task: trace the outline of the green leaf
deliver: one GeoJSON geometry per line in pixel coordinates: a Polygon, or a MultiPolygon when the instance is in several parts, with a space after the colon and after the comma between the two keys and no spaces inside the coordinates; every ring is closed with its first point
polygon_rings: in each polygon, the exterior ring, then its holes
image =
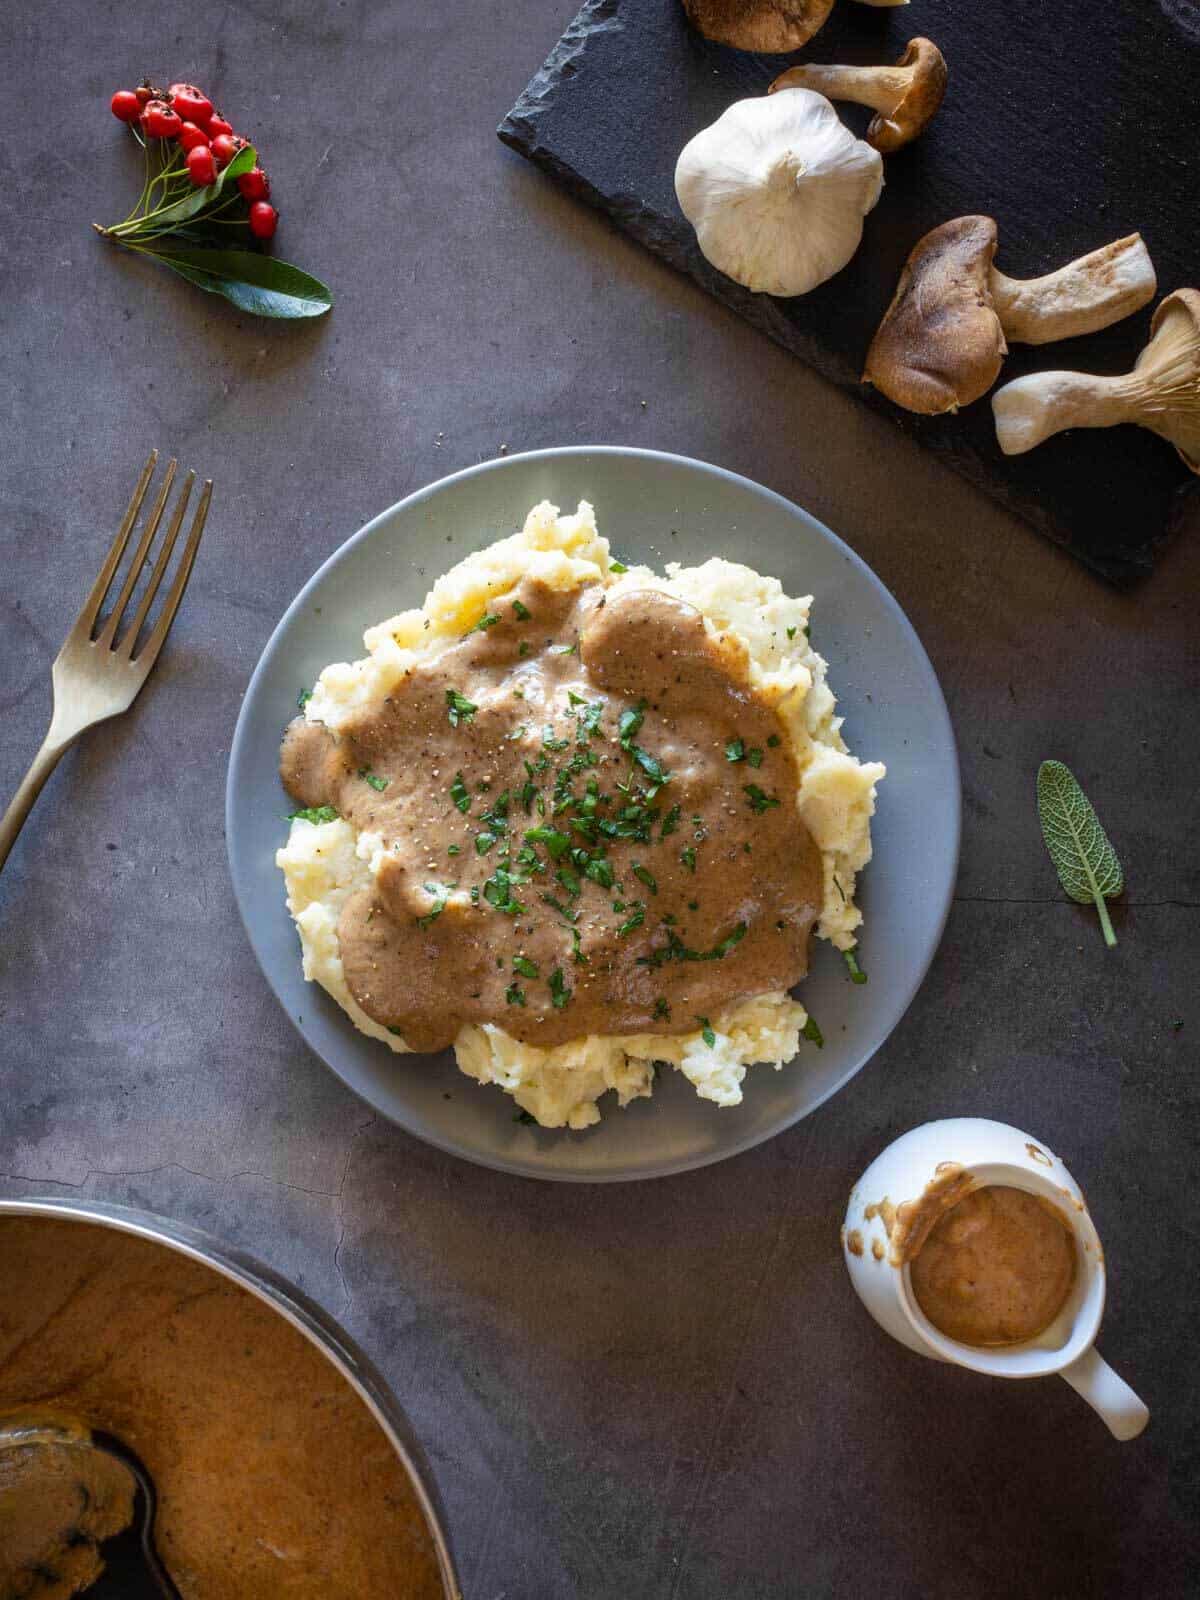
{"type": "Polygon", "coordinates": [[[823,1048],[824,1042],[823,1035],[814,1017],[809,1015],[801,1032],[803,1037],[813,1043],[819,1048],[823,1048]]]}
{"type": "Polygon", "coordinates": [[[247,146],[239,151],[217,177],[213,184],[193,190],[178,201],[155,214],[152,225],[155,230],[173,229],[175,225],[187,222],[206,208],[218,201],[226,187],[236,185],[237,178],[253,169],[257,163],[257,154],[253,147],[247,146]]]}
{"type": "Polygon", "coordinates": [[[252,251],[181,247],[160,243],[153,246],[136,246],[141,250],[205,291],[221,295],[246,313],[272,318],[295,319],[322,316],[332,306],[332,296],[327,286],[295,266],[267,255],[252,251]]]}
{"type": "Polygon", "coordinates": [[[317,825],[337,820],[339,814],[334,807],[327,805],[299,809],[288,815],[288,820],[302,820],[317,825]]]}
{"type": "Polygon", "coordinates": [[[708,1018],[703,1016],[698,1016],[694,1019],[701,1024],[701,1036],[704,1042],[710,1049],[715,1047],[716,1040],[715,1033],[708,1018]]]}
{"type": "Polygon", "coordinates": [[[448,709],[448,719],[451,726],[456,727],[462,722],[471,722],[478,709],[477,705],[467,699],[454,689],[446,689],[445,694],[445,699],[448,709]]]}
{"type": "Polygon", "coordinates": [[[1037,805],[1046,846],[1066,894],[1080,904],[1095,903],[1106,944],[1111,947],[1117,943],[1107,908],[1107,899],[1119,895],[1124,889],[1123,870],[1094,810],[1071,771],[1062,763],[1051,759],[1040,764],[1037,781],[1037,805]]]}
{"type": "Polygon", "coordinates": [[[868,977],[859,964],[856,953],[858,945],[856,945],[842,952],[851,981],[857,985],[863,985],[867,983],[868,977]]]}

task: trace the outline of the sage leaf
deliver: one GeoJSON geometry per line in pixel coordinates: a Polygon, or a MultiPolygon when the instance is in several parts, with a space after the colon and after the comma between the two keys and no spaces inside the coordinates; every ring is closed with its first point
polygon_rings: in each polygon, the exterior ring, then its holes
{"type": "Polygon", "coordinates": [[[293,319],[320,316],[331,308],[332,296],[328,288],[316,278],[290,264],[257,252],[160,245],[142,250],[206,292],[221,295],[243,311],[265,317],[293,319]]]}
{"type": "Polygon", "coordinates": [[[1093,808],[1071,771],[1062,762],[1051,760],[1042,762],[1037,777],[1037,804],[1046,847],[1067,895],[1079,904],[1095,904],[1106,944],[1111,947],[1117,943],[1107,908],[1107,899],[1119,895],[1124,889],[1123,872],[1115,852],[1093,808]]]}

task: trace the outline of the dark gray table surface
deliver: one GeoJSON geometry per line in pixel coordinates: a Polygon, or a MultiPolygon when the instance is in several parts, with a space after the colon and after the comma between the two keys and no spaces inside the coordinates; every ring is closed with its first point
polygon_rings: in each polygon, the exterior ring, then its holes
{"type": "Polygon", "coordinates": [[[1200,884],[1195,838],[1198,528],[1188,528],[1139,590],[1118,595],[580,206],[495,142],[494,127],[575,8],[572,0],[420,8],[408,0],[260,0],[217,7],[14,0],[2,14],[4,184],[0,191],[4,424],[0,447],[0,792],[14,788],[41,737],[49,705],[47,670],[151,443],[216,478],[215,507],[190,593],[153,682],[130,715],[87,738],[52,779],[0,881],[0,1193],[105,1197],[188,1219],[254,1251],[339,1315],[388,1376],[424,1438],[447,1505],[469,1600],[715,1600],[727,1596],[1180,1596],[1197,1593],[1196,1163],[1200,884]],[[446,1159],[372,1117],[300,1044],[249,957],[227,879],[221,817],[225,758],[245,682],[276,619],[310,570],[367,518],[420,484],[501,451],[573,442],[629,443],[693,454],[747,474],[804,504],[858,549],[904,604],[941,674],[961,744],[967,823],[957,902],[929,980],[887,1047],[844,1093],[790,1133],[727,1165],[647,1186],[579,1188],[512,1180],[446,1159]],[[1010,1119],[1060,1151],[1088,1193],[1112,1274],[1102,1348],[1153,1411],[1143,1439],[1119,1446],[1061,1381],[1002,1384],[924,1362],[888,1341],[857,1304],[838,1256],[837,1226],[848,1187],[884,1142],[910,1125],[953,1113],[1010,1119]],[[134,169],[105,100],[139,73],[200,79],[262,143],[284,215],[277,251],[329,280],[338,305],[323,325],[255,322],[95,239],[87,225],[126,210],[134,169]],[[1075,766],[1119,846],[1129,882],[1108,953],[1089,914],[1063,900],[1041,846],[1031,794],[1037,761],[1053,753],[1075,766]]]}

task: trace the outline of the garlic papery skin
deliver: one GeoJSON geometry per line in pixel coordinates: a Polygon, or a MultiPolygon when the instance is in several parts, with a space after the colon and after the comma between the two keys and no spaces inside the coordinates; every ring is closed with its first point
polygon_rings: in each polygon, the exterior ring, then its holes
{"type": "Polygon", "coordinates": [[[695,229],[700,249],[711,264],[750,290],[786,297],[805,294],[841,270],[853,256],[862,238],[863,219],[877,203],[884,181],[881,155],[847,129],[828,100],[814,91],[798,88],[735,103],[687,144],[676,162],[675,185],[680,207],[695,229]]]}

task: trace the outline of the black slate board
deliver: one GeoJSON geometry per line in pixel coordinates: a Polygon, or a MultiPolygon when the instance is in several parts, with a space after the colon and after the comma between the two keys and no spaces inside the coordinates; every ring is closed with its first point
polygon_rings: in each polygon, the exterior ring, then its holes
{"type": "MultiPolygon", "coordinates": [[[[647,246],[840,386],[852,388],[963,474],[1100,573],[1116,581],[1145,573],[1200,484],[1167,445],[1140,429],[1081,431],[1052,440],[1024,457],[1006,459],[997,447],[986,399],[954,417],[922,418],[900,411],[859,380],[863,357],[911,245],[931,227],[952,216],[983,210],[999,223],[998,267],[1013,277],[1035,276],[1126,233],[1142,231],[1157,268],[1160,294],[1200,282],[1200,203],[1196,164],[1200,102],[1200,0],[915,0],[908,8],[878,9],[840,0],[824,29],[795,58],[754,56],[712,45],[688,27],[678,0],[588,0],[498,131],[501,139],[548,170],[647,246]],[[677,204],[672,183],[676,156],[687,140],[737,99],[759,94],[790,60],[873,62],[894,60],[916,32],[935,39],[950,63],[950,88],[940,115],[920,141],[887,160],[885,193],[867,221],[863,246],[845,271],[806,297],[784,301],[746,291],[707,264],[677,204]]],[[[1147,338],[1152,306],[1103,333],[1040,348],[1014,346],[1003,377],[1055,366],[1114,373],[1130,366],[1147,338]]],[[[843,118],[861,133],[870,114],[844,105],[843,118]]]]}

